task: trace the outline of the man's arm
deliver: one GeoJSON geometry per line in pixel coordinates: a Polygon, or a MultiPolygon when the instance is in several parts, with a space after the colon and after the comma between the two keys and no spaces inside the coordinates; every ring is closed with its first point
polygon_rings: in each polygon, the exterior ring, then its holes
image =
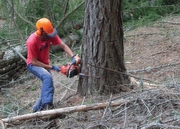
{"type": "Polygon", "coordinates": [[[72,59],[72,63],[79,64],[80,64],[81,60],[79,56],[78,55],[74,55],[71,49],[62,41],[60,45],[59,45],[72,59]]]}
{"type": "Polygon", "coordinates": [[[71,57],[74,55],[71,49],[62,41],[59,45],[67,54],[71,57]]]}
{"type": "Polygon", "coordinates": [[[48,69],[52,69],[52,66],[50,65],[45,64],[39,61],[35,58],[32,59],[32,63],[34,66],[38,66],[48,69]]]}

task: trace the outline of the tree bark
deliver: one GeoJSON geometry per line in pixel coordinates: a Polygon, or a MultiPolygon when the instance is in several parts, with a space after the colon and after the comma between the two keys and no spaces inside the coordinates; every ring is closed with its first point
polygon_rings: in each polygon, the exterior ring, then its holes
{"type": "Polygon", "coordinates": [[[126,71],[124,60],[124,52],[123,37],[122,14],[122,0],[114,1],[116,0],[85,0],[85,6],[84,25],[82,47],[82,67],[81,72],[90,76],[86,78],[80,78],[79,83],[78,89],[78,93],[82,95],[86,95],[88,93],[88,89],[90,89],[90,93],[100,92],[103,93],[117,93],[121,90],[120,85],[129,85],[130,81],[129,77],[125,74],[114,74],[104,69],[100,69],[96,67],[92,67],[87,64],[108,68],[125,73],[126,71]],[[100,79],[94,78],[96,76],[100,77],[100,79]]]}

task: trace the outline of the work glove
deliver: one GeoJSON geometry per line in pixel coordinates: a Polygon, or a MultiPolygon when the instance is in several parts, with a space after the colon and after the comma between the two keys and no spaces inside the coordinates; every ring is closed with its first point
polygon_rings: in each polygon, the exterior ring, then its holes
{"type": "Polygon", "coordinates": [[[72,64],[76,65],[80,64],[81,60],[79,56],[77,55],[73,55],[72,58],[72,64]]]}
{"type": "Polygon", "coordinates": [[[53,64],[52,68],[54,71],[59,72],[60,70],[61,69],[57,66],[54,66],[53,64]]]}

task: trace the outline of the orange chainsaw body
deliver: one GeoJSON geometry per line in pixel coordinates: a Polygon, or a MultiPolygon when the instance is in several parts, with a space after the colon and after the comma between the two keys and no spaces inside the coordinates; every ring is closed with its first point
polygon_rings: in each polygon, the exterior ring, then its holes
{"type": "Polygon", "coordinates": [[[80,66],[78,65],[65,64],[67,65],[60,66],[61,73],[65,75],[70,77],[74,77],[76,75],[80,73],[80,66]],[[69,72],[69,73],[68,74],[68,72],[69,72]]]}

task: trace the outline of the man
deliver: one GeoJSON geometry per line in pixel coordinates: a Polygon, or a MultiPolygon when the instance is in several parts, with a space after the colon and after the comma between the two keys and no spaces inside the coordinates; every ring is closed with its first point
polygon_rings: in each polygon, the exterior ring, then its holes
{"type": "Polygon", "coordinates": [[[53,105],[54,86],[53,85],[52,75],[50,74],[50,70],[53,70],[59,72],[60,68],[56,66],[50,64],[49,54],[50,44],[54,45],[58,45],[72,58],[72,62],[79,63],[80,59],[77,55],[74,55],[70,48],[63,42],[57,34],[56,28],[55,30],[50,20],[46,18],[40,18],[36,23],[36,31],[30,35],[26,42],[27,48],[27,59],[26,61],[28,70],[42,81],[41,93],[36,103],[33,107],[33,112],[42,111],[40,110],[45,110],[52,107],[53,105]]]}

